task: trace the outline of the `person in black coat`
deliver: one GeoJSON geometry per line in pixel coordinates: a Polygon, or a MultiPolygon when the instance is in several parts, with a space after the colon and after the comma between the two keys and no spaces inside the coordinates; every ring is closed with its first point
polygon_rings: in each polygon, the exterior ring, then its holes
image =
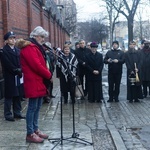
{"type": "Polygon", "coordinates": [[[69,45],[65,45],[63,48],[63,50],[61,54],[60,53],[60,58],[58,58],[57,63],[58,68],[57,71],[57,76],[60,80],[60,89],[61,93],[64,98],[64,103],[67,104],[68,102],[68,92],[70,93],[71,99],[74,104],[75,100],[75,88],[76,84],[74,80],[77,74],[77,66],[78,62],[76,56],[72,53],[70,51],[69,45]]]}
{"type": "Polygon", "coordinates": [[[125,61],[127,69],[127,101],[128,99],[130,103],[132,103],[134,99],[134,102],[141,102],[138,100],[143,98],[143,97],[141,85],[141,82],[139,82],[131,83],[130,79],[131,77],[134,78],[136,77],[135,74],[138,73],[139,81],[141,81],[141,72],[142,60],[141,53],[137,50],[135,50],[136,43],[133,41],[131,41],[129,46],[129,50],[125,53],[125,61]]]}
{"type": "Polygon", "coordinates": [[[88,85],[87,81],[88,83],[87,78],[87,72],[86,63],[85,58],[86,60],[86,56],[90,51],[91,50],[85,47],[85,42],[84,40],[80,40],[79,42],[80,48],[79,47],[76,51],[75,49],[74,55],[75,53],[77,60],[78,58],[79,65],[78,63],[79,74],[79,78],[81,82],[83,90],[84,90],[84,96],[88,95],[87,94],[87,83],[88,85]],[[84,84],[85,82],[85,86],[84,84]]]}
{"type": "Polygon", "coordinates": [[[116,101],[114,102],[119,102],[118,95],[119,97],[120,90],[120,86],[122,75],[122,68],[124,61],[124,52],[119,49],[119,42],[117,41],[113,41],[112,45],[112,49],[106,53],[104,60],[104,63],[107,64],[108,64],[108,81],[109,87],[108,91],[109,95],[109,100],[106,102],[113,102],[114,99],[116,101]]]}
{"type": "Polygon", "coordinates": [[[97,46],[96,42],[92,42],[90,45],[91,49],[91,51],[88,55],[87,53],[86,60],[86,66],[88,71],[87,72],[88,88],[88,101],[92,103],[95,102],[102,102],[101,100],[103,99],[102,84],[102,76],[103,62],[103,58],[102,54],[98,53],[97,50],[98,44],[97,46]]]}
{"type": "MultiPolygon", "coordinates": [[[[54,53],[52,48],[51,47],[51,43],[49,42],[47,42],[43,44],[43,47],[45,51],[46,59],[46,63],[47,67],[52,74],[52,76],[55,68],[54,64],[55,62],[55,60],[54,53]]],[[[47,89],[47,95],[43,97],[43,102],[46,103],[50,103],[51,99],[51,98],[55,98],[56,97],[52,94],[53,88],[53,79],[49,80],[47,80],[45,81],[47,89]]]]}
{"type": "MultiPolygon", "coordinates": [[[[144,41],[143,45],[144,44],[142,51],[141,49],[142,62],[143,60],[142,65],[141,72],[143,91],[144,98],[146,98],[148,93],[148,88],[150,89],[149,86],[150,88],[150,42],[148,41],[144,41]]],[[[149,94],[150,92],[150,91],[149,89],[149,94]]]]}
{"type": "Polygon", "coordinates": [[[22,73],[19,58],[19,49],[18,49],[14,46],[16,41],[15,39],[15,35],[13,32],[9,32],[4,35],[5,44],[6,44],[3,48],[1,55],[1,60],[3,69],[4,81],[5,92],[4,109],[4,116],[6,120],[11,121],[15,121],[14,118],[24,119],[25,117],[24,118],[21,114],[21,103],[20,98],[21,86],[19,82],[21,77],[22,77],[22,73]],[[11,111],[11,105],[13,109],[13,114],[11,111]]]}

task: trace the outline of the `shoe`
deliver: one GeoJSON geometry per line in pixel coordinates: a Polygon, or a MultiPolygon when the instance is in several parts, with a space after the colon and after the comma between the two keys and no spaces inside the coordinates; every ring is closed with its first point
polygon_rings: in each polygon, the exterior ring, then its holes
{"type": "Polygon", "coordinates": [[[68,100],[64,100],[64,104],[67,104],[68,102],[68,100]]]}
{"type": "Polygon", "coordinates": [[[81,100],[85,100],[84,96],[81,96],[80,100],[81,98],[81,100]]]}
{"type": "Polygon", "coordinates": [[[51,99],[50,97],[46,96],[45,98],[44,96],[44,100],[43,103],[50,103],[51,99]]]}
{"type": "Polygon", "coordinates": [[[52,98],[55,98],[55,96],[53,95],[49,96],[52,98]]]}
{"type": "Polygon", "coordinates": [[[88,93],[86,92],[88,91],[84,91],[84,97],[86,97],[88,93]]]}
{"type": "Polygon", "coordinates": [[[35,131],[34,133],[40,137],[40,138],[47,139],[48,137],[49,136],[43,133],[39,130],[35,131]]]}
{"type": "Polygon", "coordinates": [[[8,118],[5,118],[5,120],[10,121],[14,121],[16,120],[12,117],[8,118]]]}
{"type": "Polygon", "coordinates": [[[96,101],[96,103],[102,103],[102,101],[96,101]]]}
{"type": "Polygon", "coordinates": [[[113,100],[107,100],[107,102],[113,102],[113,100]]]}
{"type": "Polygon", "coordinates": [[[44,141],[44,139],[39,137],[37,134],[34,133],[26,136],[26,140],[27,142],[38,143],[43,143],[44,141]]]}
{"type": "Polygon", "coordinates": [[[21,115],[17,116],[14,115],[14,118],[19,119],[26,119],[26,117],[21,115]]]}
{"type": "Polygon", "coordinates": [[[99,101],[95,101],[98,103],[102,103],[102,101],[100,99],[99,101]]]}
{"type": "Polygon", "coordinates": [[[115,102],[119,102],[119,100],[115,100],[115,102]]]}
{"type": "Polygon", "coordinates": [[[46,99],[42,102],[45,103],[50,103],[50,100],[46,99]]]}
{"type": "Polygon", "coordinates": [[[141,101],[137,99],[133,102],[139,102],[141,101]]]}
{"type": "Polygon", "coordinates": [[[95,103],[95,101],[87,101],[90,103],[95,103]]]}

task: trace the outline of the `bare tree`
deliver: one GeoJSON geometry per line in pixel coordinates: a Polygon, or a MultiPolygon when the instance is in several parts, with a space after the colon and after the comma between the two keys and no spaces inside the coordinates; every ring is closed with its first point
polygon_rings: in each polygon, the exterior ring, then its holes
{"type": "Polygon", "coordinates": [[[138,6],[141,0],[131,0],[133,1],[127,0],[109,0],[110,4],[112,4],[112,5],[115,9],[117,11],[123,15],[124,15],[127,20],[128,24],[128,43],[133,40],[133,31],[134,17],[138,6]]]}
{"type": "Polygon", "coordinates": [[[85,39],[85,41],[94,41],[102,44],[102,41],[106,40],[108,36],[108,28],[104,23],[99,21],[95,19],[94,19],[90,21],[82,22],[78,23],[79,29],[79,31],[81,38],[85,39]]]}
{"type": "MultiPolygon", "coordinates": [[[[116,11],[113,6],[112,3],[113,5],[113,1],[111,0],[104,0],[106,4],[106,8],[108,13],[109,19],[109,25],[110,39],[110,46],[112,44],[114,31],[116,22],[118,17],[119,17],[119,11],[116,11]]],[[[118,8],[118,10],[120,10],[122,6],[121,4],[118,8]]]]}

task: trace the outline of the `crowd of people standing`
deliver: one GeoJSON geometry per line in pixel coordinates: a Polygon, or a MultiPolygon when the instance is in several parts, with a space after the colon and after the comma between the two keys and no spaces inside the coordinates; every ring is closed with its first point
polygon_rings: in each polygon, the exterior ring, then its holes
{"type": "Polygon", "coordinates": [[[62,49],[58,50],[56,48],[52,48],[50,43],[45,44],[45,39],[49,33],[40,26],[37,26],[30,34],[29,39],[18,39],[16,42],[16,36],[14,32],[10,31],[4,35],[4,46],[0,54],[3,70],[5,89],[4,112],[4,116],[7,121],[15,121],[15,118],[20,119],[26,119],[26,127],[27,131],[26,140],[29,142],[42,143],[48,136],[40,131],[38,124],[38,120],[40,109],[44,99],[44,102],[49,103],[50,99],[54,97],[52,93],[53,85],[53,73],[56,67],[57,78],[59,78],[61,95],[64,100],[64,104],[68,104],[69,92],[72,103],[75,103],[75,92],[77,84],[77,78],[82,87],[83,92],[81,98],[84,99],[87,97],[89,103],[102,103],[104,98],[102,84],[102,73],[104,64],[108,66],[108,90],[109,98],[107,102],[119,102],[120,85],[122,76],[123,64],[125,63],[127,70],[127,99],[130,103],[135,102],[140,102],[140,99],[146,98],[150,92],[150,43],[146,41],[142,41],[142,45],[141,49],[135,50],[136,43],[134,41],[130,41],[127,53],[120,49],[118,41],[112,41],[112,48],[108,51],[104,57],[101,53],[97,52],[98,43],[94,42],[88,42],[86,46],[86,41],[82,39],[75,43],[75,49],[72,49],[71,45],[71,41],[66,41],[62,49]],[[28,98],[28,104],[26,117],[21,115],[21,98],[28,98]]]}

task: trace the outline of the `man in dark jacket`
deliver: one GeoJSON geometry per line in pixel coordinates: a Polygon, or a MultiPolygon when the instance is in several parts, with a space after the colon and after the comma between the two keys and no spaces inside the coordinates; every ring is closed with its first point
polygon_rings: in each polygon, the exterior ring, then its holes
{"type": "Polygon", "coordinates": [[[4,35],[5,44],[6,44],[3,48],[1,57],[2,67],[3,65],[4,82],[5,92],[4,111],[4,116],[6,120],[11,121],[15,121],[14,118],[18,118],[21,119],[26,118],[21,115],[21,111],[20,92],[20,88],[19,81],[22,76],[21,68],[19,60],[19,49],[18,49],[14,46],[15,44],[15,35],[13,32],[9,32],[4,35]],[[13,106],[13,114],[11,111],[11,106],[13,106]]]}
{"type": "Polygon", "coordinates": [[[109,100],[106,102],[113,102],[113,98],[115,101],[115,102],[119,102],[118,98],[120,91],[120,84],[122,76],[122,68],[124,61],[124,52],[119,49],[119,42],[117,41],[113,41],[112,45],[112,49],[106,53],[106,55],[104,59],[104,63],[107,64],[108,64],[108,76],[109,92],[108,90],[109,96],[109,100]]]}
{"type": "Polygon", "coordinates": [[[84,94],[86,97],[87,93],[87,77],[86,62],[86,56],[90,51],[91,50],[85,47],[85,42],[84,40],[80,40],[79,42],[80,48],[78,48],[75,52],[75,54],[78,60],[79,76],[82,86],[82,87],[84,90],[84,94]],[[84,79],[85,77],[85,81],[84,83],[84,79]],[[84,85],[85,82],[85,87],[84,85]]]}
{"type": "Polygon", "coordinates": [[[98,44],[96,42],[92,42],[90,45],[91,49],[91,51],[86,57],[86,65],[88,72],[87,70],[88,87],[88,101],[92,103],[95,102],[99,102],[101,103],[103,98],[102,85],[102,77],[103,61],[103,57],[101,53],[97,52],[97,50],[98,44]]]}
{"type": "Polygon", "coordinates": [[[136,73],[138,74],[139,80],[140,81],[141,81],[141,72],[142,60],[141,53],[137,50],[135,50],[136,43],[133,41],[131,41],[129,46],[129,50],[125,53],[125,61],[127,69],[127,101],[128,99],[130,103],[132,103],[134,99],[134,102],[141,102],[138,100],[143,98],[142,92],[141,83],[141,82],[139,82],[131,83],[130,78],[135,78],[136,73]]]}

